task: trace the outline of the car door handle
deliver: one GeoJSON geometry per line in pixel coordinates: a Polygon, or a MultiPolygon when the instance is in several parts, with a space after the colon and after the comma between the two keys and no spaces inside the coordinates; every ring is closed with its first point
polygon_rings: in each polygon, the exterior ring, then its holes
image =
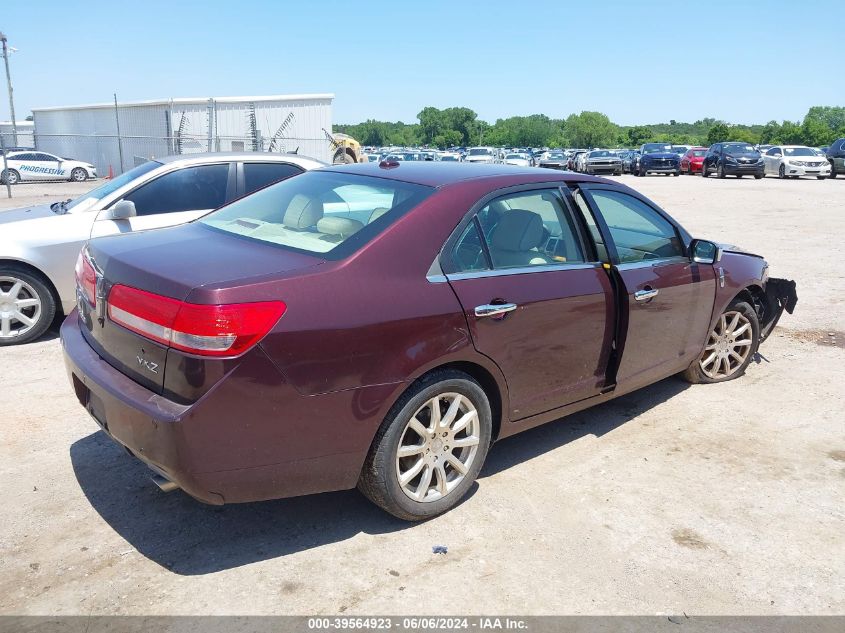
{"type": "Polygon", "coordinates": [[[647,301],[657,296],[660,290],[647,287],[645,289],[639,290],[634,293],[635,299],[637,301],[647,301]]]}
{"type": "Polygon", "coordinates": [[[517,304],[511,303],[505,303],[501,304],[486,304],[475,307],[474,312],[476,317],[485,317],[502,315],[517,309],[517,304]]]}

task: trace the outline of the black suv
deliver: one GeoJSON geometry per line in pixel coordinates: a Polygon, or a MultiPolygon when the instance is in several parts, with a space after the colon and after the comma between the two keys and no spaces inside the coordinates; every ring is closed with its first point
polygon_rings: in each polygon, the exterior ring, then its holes
{"type": "Polygon", "coordinates": [[[831,169],[830,178],[836,178],[838,174],[845,174],[845,138],[840,138],[833,142],[827,150],[826,152],[826,156],[831,165],[831,169]]]}
{"type": "Polygon", "coordinates": [[[718,178],[723,178],[727,175],[733,175],[740,178],[745,175],[753,175],[757,180],[764,177],[764,163],[761,153],[750,144],[743,142],[724,142],[712,145],[705,155],[702,168],[702,176],[707,177],[714,172],[718,178]]]}

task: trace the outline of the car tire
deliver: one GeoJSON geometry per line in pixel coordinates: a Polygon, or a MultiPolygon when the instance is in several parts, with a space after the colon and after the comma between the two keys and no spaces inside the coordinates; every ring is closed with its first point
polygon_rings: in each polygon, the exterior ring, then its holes
{"type": "Polygon", "coordinates": [[[779,167],[778,172],[778,176],[781,180],[786,178],[785,170],[785,166],[786,165],[782,164],[779,167]]]}
{"type": "Polygon", "coordinates": [[[678,171],[672,173],[673,178],[674,177],[678,177],[680,174],[681,173],[679,169],[678,171]]]}
{"type": "Polygon", "coordinates": [[[76,168],[71,171],[70,180],[76,182],[85,182],[88,178],[88,173],[85,169],[81,168],[76,168]]]}
{"type": "Polygon", "coordinates": [[[358,482],[358,488],[367,498],[393,516],[408,521],[426,520],[443,513],[458,504],[474,483],[488,452],[492,436],[492,412],[487,395],[478,383],[467,374],[453,370],[437,370],[420,379],[394,404],[375,436],[358,482]],[[438,425],[430,413],[436,401],[442,423],[438,425]],[[465,427],[453,433],[453,428],[473,413],[465,427]],[[464,442],[458,450],[453,444],[451,450],[446,442],[464,442]],[[454,466],[456,462],[461,464],[464,472],[454,466]],[[399,457],[400,448],[404,449],[405,456],[399,457]],[[400,482],[402,475],[411,479],[400,482]],[[453,405],[457,407],[451,416],[453,405]]]}
{"type": "Polygon", "coordinates": [[[825,176],[817,176],[818,181],[819,180],[824,180],[828,178],[825,176]]]}
{"type": "Polygon", "coordinates": [[[835,162],[831,162],[831,167],[830,178],[833,179],[837,178],[838,172],[837,174],[836,166],[835,162]]]}
{"type": "Polygon", "coordinates": [[[5,170],[0,175],[0,183],[4,184],[15,185],[20,182],[20,175],[17,171],[13,169],[5,170]]]}
{"type": "Polygon", "coordinates": [[[724,179],[726,175],[724,169],[724,165],[720,162],[717,168],[717,178],[722,179],[724,179]]]}
{"type": "Polygon", "coordinates": [[[706,165],[703,165],[702,168],[701,172],[701,176],[704,178],[708,178],[709,176],[706,165]]]}
{"type": "Polygon", "coordinates": [[[31,325],[14,316],[3,316],[4,312],[0,312],[0,347],[27,343],[40,337],[50,326],[56,314],[56,300],[45,277],[35,272],[13,264],[0,265],[0,291],[6,294],[14,291],[14,295],[9,297],[14,304],[27,304],[18,308],[16,313],[32,321],[31,325]]]}
{"type": "Polygon", "coordinates": [[[756,174],[755,173],[754,178],[759,180],[764,178],[764,174],[756,174]]]}
{"type": "Polygon", "coordinates": [[[700,383],[709,384],[728,381],[742,376],[756,353],[760,342],[760,328],[757,313],[751,305],[742,299],[734,299],[722,313],[709,334],[703,351],[682,374],[688,382],[696,384],[700,383]]]}

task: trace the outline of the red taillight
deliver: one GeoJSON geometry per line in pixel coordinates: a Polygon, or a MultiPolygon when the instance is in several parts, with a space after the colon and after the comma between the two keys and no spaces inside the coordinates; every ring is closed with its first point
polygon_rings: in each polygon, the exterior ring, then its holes
{"type": "Polygon", "coordinates": [[[96,273],[86,253],[86,248],[80,251],[75,268],[76,283],[82,291],[86,299],[91,306],[96,306],[96,273]]]}
{"type": "Polygon", "coordinates": [[[253,346],[269,332],[286,310],[286,305],[280,301],[215,305],[191,304],[122,285],[115,285],[110,291],[108,301],[108,315],[110,320],[145,337],[171,347],[195,354],[209,356],[232,356],[240,354],[253,346]]]}

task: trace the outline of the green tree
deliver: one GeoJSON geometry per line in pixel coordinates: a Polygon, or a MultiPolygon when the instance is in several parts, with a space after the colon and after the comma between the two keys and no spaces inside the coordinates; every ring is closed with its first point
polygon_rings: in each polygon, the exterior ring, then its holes
{"type": "Polygon", "coordinates": [[[618,126],[612,123],[607,116],[598,112],[584,111],[577,115],[570,115],[565,122],[565,131],[571,143],[578,147],[590,148],[599,147],[607,147],[613,144],[618,135],[618,126]]]}
{"type": "Polygon", "coordinates": [[[706,141],[708,145],[725,141],[732,140],[730,137],[730,130],[726,124],[722,122],[717,122],[711,126],[707,133],[706,141]]]}
{"type": "Polygon", "coordinates": [[[639,146],[651,140],[654,136],[653,132],[650,127],[642,126],[635,126],[628,129],[626,134],[627,136],[627,144],[634,146],[639,146]]]}

